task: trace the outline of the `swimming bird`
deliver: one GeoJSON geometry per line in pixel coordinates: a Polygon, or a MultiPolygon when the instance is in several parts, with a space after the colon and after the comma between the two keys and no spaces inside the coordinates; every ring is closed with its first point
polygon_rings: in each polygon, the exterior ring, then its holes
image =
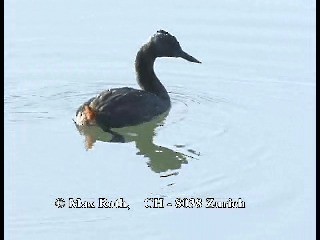
{"type": "Polygon", "coordinates": [[[95,97],[91,98],[78,108],[74,122],[78,126],[96,125],[100,127],[105,131],[113,133],[112,128],[118,128],[137,125],[149,121],[170,109],[171,105],[169,94],[157,77],[154,71],[154,63],[156,58],[161,57],[179,57],[191,62],[197,63],[201,63],[200,61],[183,51],[175,36],[163,30],[159,30],[150,38],[148,42],[141,47],[136,56],[135,66],[137,81],[142,90],[127,87],[110,89],[102,92],[95,97]]]}

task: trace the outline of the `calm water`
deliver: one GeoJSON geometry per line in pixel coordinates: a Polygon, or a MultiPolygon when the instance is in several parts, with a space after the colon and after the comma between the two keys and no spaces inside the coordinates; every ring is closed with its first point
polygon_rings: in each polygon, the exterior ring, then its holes
{"type": "Polygon", "coordinates": [[[315,1],[190,1],[165,1],[146,4],[142,1],[126,2],[103,1],[21,0],[5,0],[4,84],[5,158],[5,239],[315,239],[315,69],[315,1]],[[127,143],[110,143],[111,137],[98,129],[78,131],[72,120],[79,105],[104,89],[123,86],[137,87],[133,64],[137,50],[159,28],[167,30],[178,38],[184,50],[200,60],[204,64],[193,64],[180,59],[161,58],[156,61],[156,72],[171,95],[172,107],[168,115],[146,124],[121,130],[127,143]],[[122,197],[130,205],[130,209],[86,209],[56,208],[56,198],[80,198],[87,201],[96,201],[104,197],[112,200],[122,197]],[[174,207],[175,199],[184,197],[205,199],[210,197],[222,201],[241,198],[245,203],[245,209],[178,208],[174,207]],[[174,204],[161,209],[147,209],[144,200],[153,197],[163,197],[165,202],[174,204]]]}

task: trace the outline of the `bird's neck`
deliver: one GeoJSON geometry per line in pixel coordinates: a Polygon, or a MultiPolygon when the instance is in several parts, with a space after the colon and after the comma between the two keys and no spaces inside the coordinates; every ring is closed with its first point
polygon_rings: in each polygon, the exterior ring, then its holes
{"type": "Polygon", "coordinates": [[[143,46],[142,46],[140,50],[138,52],[136,57],[135,66],[137,77],[137,79],[138,83],[143,90],[153,93],[160,97],[165,99],[169,99],[169,96],[165,88],[161,83],[157,77],[154,71],[154,64],[156,57],[153,53],[152,46],[149,45],[151,44],[147,44],[143,46]]]}

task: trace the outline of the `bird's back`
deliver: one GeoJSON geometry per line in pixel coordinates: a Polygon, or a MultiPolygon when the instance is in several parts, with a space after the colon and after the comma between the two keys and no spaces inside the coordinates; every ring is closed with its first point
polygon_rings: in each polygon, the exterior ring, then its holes
{"type": "Polygon", "coordinates": [[[152,120],[155,117],[169,110],[170,106],[170,100],[165,100],[152,93],[127,87],[122,88],[110,89],[102,92],[97,96],[89,100],[79,108],[78,112],[82,112],[86,104],[95,114],[95,123],[104,129],[117,128],[135,125],[152,120]]]}

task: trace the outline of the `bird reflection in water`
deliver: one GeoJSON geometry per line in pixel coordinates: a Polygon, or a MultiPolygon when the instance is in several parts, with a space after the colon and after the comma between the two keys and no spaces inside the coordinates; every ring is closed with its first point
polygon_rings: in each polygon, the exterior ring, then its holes
{"type": "MultiPolygon", "coordinates": [[[[157,127],[163,126],[167,113],[166,113],[154,120],[137,126],[131,127],[120,128],[107,133],[97,126],[81,126],[75,125],[81,135],[85,136],[85,146],[86,150],[92,149],[97,141],[112,143],[125,143],[134,142],[137,149],[136,154],[144,156],[149,160],[147,163],[151,170],[157,173],[163,173],[169,170],[176,170],[181,168],[182,164],[187,164],[190,159],[196,159],[200,155],[195,151],[188,148],[189,155],[183,153],[163,146],[157,145],[153,142],[157,127]]],[[[167,175],[163,175],[160,177],[165,177],[179,174],[176,172],[172,172],[167,175]]],[[[181,149],[184,145],[175,145],[181,149]]]]}

